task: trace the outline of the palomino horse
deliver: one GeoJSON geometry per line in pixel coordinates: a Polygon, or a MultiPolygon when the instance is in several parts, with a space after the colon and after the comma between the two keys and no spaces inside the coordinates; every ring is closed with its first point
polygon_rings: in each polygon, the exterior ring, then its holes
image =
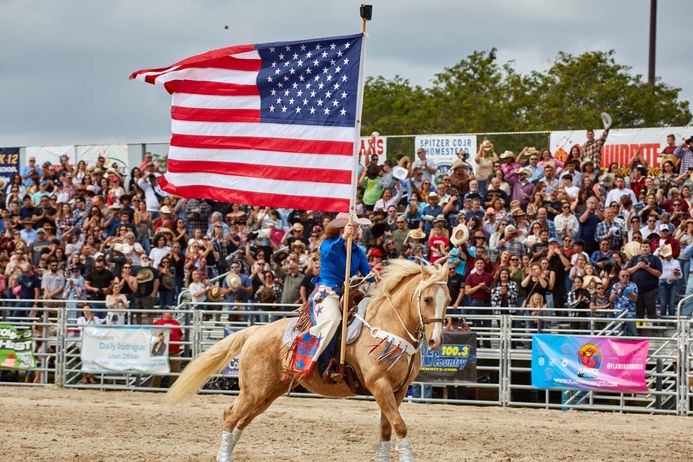
{"type": "MultiPolygon", "coordinates": [[[[401,416],[398,408],[420,367],[419,348],[424,340],[431,349],[439,349],[442,339],[443,320],[450,297],[446,282],[448,271],[438,266],[421,266],[403,259],[391,261],[383,272],[380,286],[369,303],[365,318],[364,328],[356,341],[346,347],[346,361],[354,368],[359,380],[371,393],[381,409],[380,438],[376,454],[376,462],[390,461],[390,441],[393,427],[398,440],[396,446],[400,461],[413,461],[412,449],[407,436],[407,427],[401,416]]],[[[240,394],[225,412],[222,439],[217,455],[217,462],[231,462],[231,453],[243,430],[255,417],[265,411],[275,399],[285,393],[290,385],[283,376],[288,362],[283,336],[291,319],[283,319],[266,325],[250,327],[230,335],[202,354],[188,365],[168,393],[166,401],[176,404],[195,394],[210,376],[225,367],[233,357],[239,355],[240,394]]],[[[297,383],[313,392],[330,397],[347,397],[355,395],[344,382],[329,384],[322,380],[316,369],[309,376],[297,383]]]]}

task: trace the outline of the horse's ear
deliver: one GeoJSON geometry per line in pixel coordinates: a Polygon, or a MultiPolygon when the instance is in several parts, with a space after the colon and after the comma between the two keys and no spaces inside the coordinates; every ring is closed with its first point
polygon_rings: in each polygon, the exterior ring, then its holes
{"type": "Polygon", "coordinates": [[[424,280],[429,278],[431,274],[430,271],[426,265],[422,262],[420,263],[421,267],[421,272],[424,280]]]}
{"type": "Polygon", "coordinates": [[[442,275],[441,280],[446,281],[448,280],[450,264],[446,261],[440,268],[441,274],[442,275]]]}

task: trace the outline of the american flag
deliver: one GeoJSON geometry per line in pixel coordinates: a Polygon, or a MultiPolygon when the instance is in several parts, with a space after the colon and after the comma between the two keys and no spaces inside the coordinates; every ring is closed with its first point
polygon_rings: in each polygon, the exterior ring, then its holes
{"type": "Polygon", "coordinates": [[[359,72],[363,34],[297,41],[235,46],[211,51],[185,59],[167,68],[139,70],[129,77],[165,87],[172,96],[172,134],[168,159],[168,171],[158,182],[165,191],[182,196],[266,206],[329,211],[348,211],[353,194],[352,175],[354,168],[354,148],[357,137],[359,72]]]}

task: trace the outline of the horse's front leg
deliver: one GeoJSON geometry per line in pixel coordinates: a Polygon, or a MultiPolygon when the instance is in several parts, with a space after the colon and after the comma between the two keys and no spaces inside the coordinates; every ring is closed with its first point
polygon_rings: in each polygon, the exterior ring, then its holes
{"type": "Polygon", "coordinates": [[[382,410],[381,415],[380,440],[377,446],[375,462],[391,462],[390,454],[391,450],[390,447],[390,443],[392,431],[392,427],[389,421],[382,410]]]}
{"type": "Polygon", "coordinates": [[[389,461],[389,439],[393,428],[398,439],[397,446],[397,450],[400,462],[414,462],[411,445],[407,437],[407,426],[402,418],[398,408],[406,389],[402,391],[396,397],[389,381],[385,379],[377,380],[370,388],[373,395],[381,410],[381,441],[378,446],[377,456],[387,457],[375,460],[379,461],[389,461]]]}

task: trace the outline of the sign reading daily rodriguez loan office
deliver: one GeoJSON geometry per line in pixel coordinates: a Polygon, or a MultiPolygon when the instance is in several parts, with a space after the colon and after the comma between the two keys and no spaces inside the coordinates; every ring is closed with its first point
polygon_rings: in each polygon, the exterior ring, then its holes
{"type": "Polygon", "coordinates": [[[169,333],[168,329],[158,329],[134,327],[96,326],[84,327],[81,352],[82,371],[91,373],[114,372],[139,372],[159,374],[169,373],[168,353],[169,333]]]}

